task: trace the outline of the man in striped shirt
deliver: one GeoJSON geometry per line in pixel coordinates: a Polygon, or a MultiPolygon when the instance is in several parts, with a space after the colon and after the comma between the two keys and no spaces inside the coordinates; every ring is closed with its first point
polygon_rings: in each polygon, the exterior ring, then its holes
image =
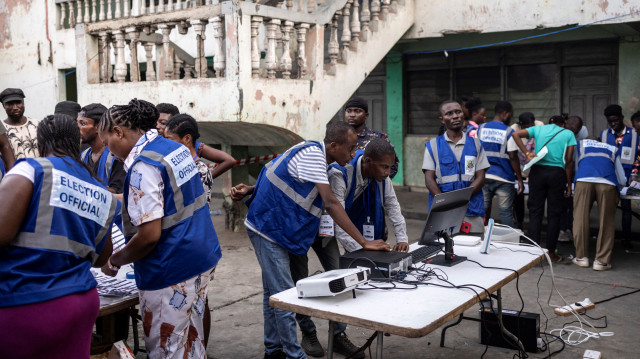
{"type": "Polygon", "coordinates": [[[291,276],[289,254],[305,255],[317,237],[323,207],[330,217],[365,249],[390,251],[390,246],[381,240],[367,241],[350,220],[344,209],[331,190],[327,174],[327,165],[334,162],[344,166],[352,159],[358,138],[352,127],[344,122],[336,122],[328,125],[324,142],[304,141],[294,146],[266,165],[261,172],[255,186],[237,185],[231,189],[230,194],[233,199],[238,200],[251,193],[251,197],[247,202],[249,209],[245,223],[259,263],[261,267],[264,292],[263,301],[265,358],[306,358],[305,354],[297,340],[295,313],[272,309],[268,302],[271,295],[295,287],[291,276]]]}

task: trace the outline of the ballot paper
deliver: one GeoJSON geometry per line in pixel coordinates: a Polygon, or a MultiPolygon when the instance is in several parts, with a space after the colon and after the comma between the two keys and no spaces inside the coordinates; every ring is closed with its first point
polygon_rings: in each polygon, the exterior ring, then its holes
{"type": "Polygon", "coordinates": [[[92,271],[97,282],[97,290],[99,295],[102,296],[121,297],[136,294],[138,291],[134,280],[130,279],[122,279],[115,277],[111,277],[97,271],[92,271]]]}
{"type": "Polygon", "coordinates": [[[624,187],[620,192],[621,195],[626,196],[640,196],[640,182],[634,181],[632,181],[630,185],[628,187],[624,187]]]}

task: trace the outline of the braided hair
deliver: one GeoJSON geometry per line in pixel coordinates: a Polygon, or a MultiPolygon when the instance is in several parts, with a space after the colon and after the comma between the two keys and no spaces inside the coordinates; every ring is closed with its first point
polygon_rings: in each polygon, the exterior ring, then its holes
{"type": "Polygon", "coordinates": [[[101,118],[98,127],[98,131],[107,131],[111,132],[114,126],[125,127],[134,130],[140,129],[146,132],[155,127],[159,113],[155,106],[149,102],[134,98],[126,105],[115,105],[108,109],[101,118]]]}
{"type": "Polygon", "coordinates": [[[187,135],[191,135],[192,141],[192,145],[195,146],[196,141],[200,136],[197,123],[195,119],[191,116],[187,114],[179,114],[170,118],[166,125],[165,131],[169,131],[175,134],[182,139],[187,135]]]}
{"type": "Polygon", "coordinates": [[[69,157],[80,164],[93,176],[93,172],[81,159],[80,145],[81,137],[78,125],[76,119],[68,115],[62,114],[57,114],[53,115],[49,115],[39,122],[37,129],[37,143],[39,151],[42,156],[69,157]]]}

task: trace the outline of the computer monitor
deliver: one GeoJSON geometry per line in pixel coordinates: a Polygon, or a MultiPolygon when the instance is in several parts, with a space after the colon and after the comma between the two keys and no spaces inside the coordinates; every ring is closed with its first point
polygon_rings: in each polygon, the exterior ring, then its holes
{"type": "Polygon", "coordinates": [[[453,248],[453,241],[451,237],[453,228],[461,225],[465,216],[473,190],[473,186],[461,189],[435,195],[431,207],[419,244],[424,245],[431,245],[439,243],[438,239],[442,238],[444,241],[444,250],[445,254],[436,256],[430,263],[435,265],[452,266],[466,260],[466,257],[458,256],[454,255],[453,248]]]}

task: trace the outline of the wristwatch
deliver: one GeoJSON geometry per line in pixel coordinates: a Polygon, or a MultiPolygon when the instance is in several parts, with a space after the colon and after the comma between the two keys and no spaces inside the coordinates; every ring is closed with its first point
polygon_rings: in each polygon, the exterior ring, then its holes
{"type": "Polygon", "coordinates": [[[115,271],[117,271],[121,268],[118,266],[116,266],[111,263],[111,257],[109,257],[107,264],[110,270],[115,271]]]}

